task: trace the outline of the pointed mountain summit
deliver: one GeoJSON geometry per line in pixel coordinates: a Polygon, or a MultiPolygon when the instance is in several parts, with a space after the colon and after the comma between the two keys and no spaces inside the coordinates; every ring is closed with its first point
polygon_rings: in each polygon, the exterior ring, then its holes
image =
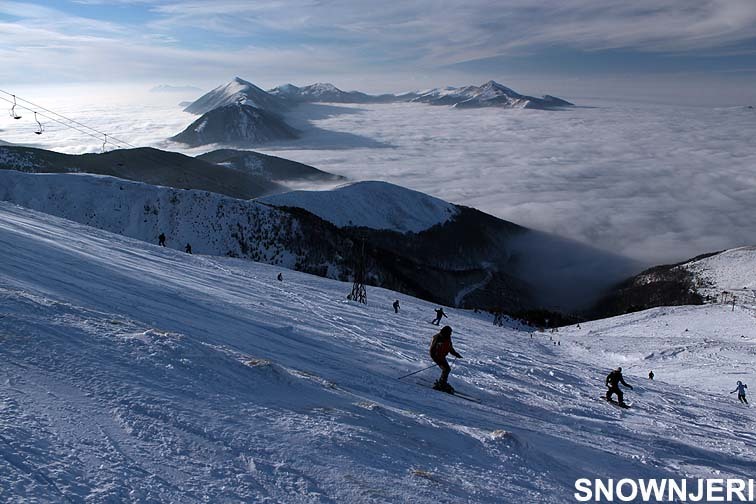
{"type": "Polygon", "coordinates": [[[270,94],[252,83],[237,77],[228,83],[216,88],[202,96],[183,110],[187,112],[199,115],[204,114],[214,109],[239,102],[265,111],[277,113],[283,111],[286,107],[281,99],[270,94]]]}

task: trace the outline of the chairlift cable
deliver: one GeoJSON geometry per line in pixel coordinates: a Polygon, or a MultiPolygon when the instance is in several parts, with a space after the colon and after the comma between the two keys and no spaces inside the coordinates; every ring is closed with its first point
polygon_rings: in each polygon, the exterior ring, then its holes
{"type": "MultiPolygon", "coordinates": [[[[103,134],[97,135],[85,130],[81,129],[70,124],[68,124],[53,117],[51,117],[40,112],[38,112],[38,115],[47,119],[53,121],[62,125],[66,127],[77,131],[81,133],[89,136],[102,141],[103,134]]],[[[19,105],[18,104],[18,108],[20,108],[31,112],[35,111],[25,106],[19,105]]],[[[124,142],[111,142],[110,143],[119,147],[121,147],[121,143],[126,143],[124,142]]],[[[0,100],[3,100],[10,103],[14,103],[12,101],[0,96],[0,100]]]]}
{"type": "MultiPolygon", "coordinates": [[[[17,96],[4,90],[0,89],[0,93],[2,93],[13,97],[19,101],[29,104],[37,109],[42,110],[77,125],[95,132],[102,136],[106,135],[106,133],[97,129],[58,113],[47,108],[17,96]]],[[[133,148],[137,147],[112,135],[108,135],[111,141],[110,143],[116,145],[123,144],[133,148]]],[[[17,107],[32,111],[32,109],[19,104],[17,107]]],[[[48,116],[43,116],[49,119],[52,119],[48,116]]]]}

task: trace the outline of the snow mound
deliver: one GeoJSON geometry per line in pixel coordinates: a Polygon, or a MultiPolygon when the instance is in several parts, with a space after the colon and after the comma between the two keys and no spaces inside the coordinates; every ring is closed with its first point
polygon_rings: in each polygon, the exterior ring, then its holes
{"type": "Polygon", "coordinates": [[[458,213],[456,206],[434,197],[389,183],[376,181],[367,181],[350,184],[328,191],[294,191],[264,198],[260,200],[271,205],[302,208],[340,227],[364,227],[375,229],[417,233],[446,222],[458,213]]]}

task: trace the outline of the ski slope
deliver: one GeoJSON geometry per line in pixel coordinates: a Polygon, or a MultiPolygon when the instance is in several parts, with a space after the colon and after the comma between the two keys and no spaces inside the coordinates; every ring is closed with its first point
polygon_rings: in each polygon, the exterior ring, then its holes
{"type": "Polygon", "coordinates": [[[278,283],[278,268],[242,260],[186,254],[0,202],[0,475],[0,502],[265,502],[310,503],[349,502],[478,503],[571,501],[577,477],[751,477],[756,463],[753,414],[727,393],[751,362],[756,332],[749,312],[719,306],[687,307],[642,313],[534,335],[513,323],[504,328],[493,327],[488,316],[447,308],[456,346],[464,359],[453,364],[451,384],[482,401],[478,405],[420,386],[436,378],[436,368],[399,381],[398,376],[428,366],[427,345],[436,328],[429,324],[435,305],[376,288],[368,288],[368,306],[347,302],[348,284],[286,270],[278,283]],[[598,399],[606,371],[620,363],[635,390],[627,393],[635,408],[624,412],[598,399]],[[712,362],[714,350],[696,343],[702,335],[730,352],[718,363],[727,380],[687,371],[712,362]],[[686,323],[705,325],[694,335],[673,331],[652,337],[660,326],[679,328],[686,323]],[[649,360],[659,369],[656,382],[645,381],[649,360]],[[395,315],[390,304],[398,297],[403,309],[395,315]]]}

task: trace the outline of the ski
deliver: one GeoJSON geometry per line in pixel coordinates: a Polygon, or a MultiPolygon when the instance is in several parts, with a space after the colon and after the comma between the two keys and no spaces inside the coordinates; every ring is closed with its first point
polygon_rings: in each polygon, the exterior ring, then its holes
{"type": "Polygon", "coordinates": [[[416,382],[416,384],[424,388],[428,387],[436,391],[444,393],[448,395],[454,396],[459,398],[465,400],[479,404],[481,404],[480,399],[471,396],[457,391],[451,392],[447,392],[433,388],[433,385],[428,383],[422,382],[416,382]]]}
{"type": "Polygon", "coordinates": [[[615,401],[611,399],[606,399],[606,397],[602,396],[601,395],[601,399],[606,402],[617,408],[624,409],[631,409],[632,404],[624,403],[626,404],[622,405],[615,401]]]}
{"type": "Polygon", "coordinates": [[[455,391],[455,392],[451,393],[450,395],[472,402],[479,404],[482,402],[478,399],[455,391]]]}

